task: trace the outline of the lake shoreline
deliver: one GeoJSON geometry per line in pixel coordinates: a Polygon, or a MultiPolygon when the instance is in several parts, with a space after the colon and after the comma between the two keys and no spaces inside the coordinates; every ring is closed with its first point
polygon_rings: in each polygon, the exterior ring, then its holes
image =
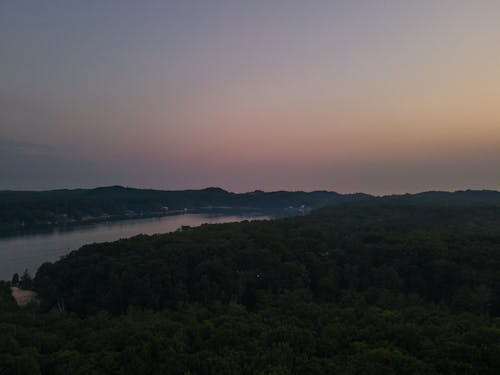
{"type": "Polygon", "coordinates": [[[168,233],[185,226],[195,227],[205,224],[218,224],[251,220],[267,220],[276,217],[257,212],[228,211],[224,212],[209,210],[202,212],[186,212],[182,214],[166,215],[160,217],[138,218],[127,220],[106,221],[63,228],[53,228],[49,231],[44,232],[26,233],[0,239],[0,257],[3,261],[0,265],[0,280],[10,280],[14,273],[22,273],[25,269],[34,277],[39,266],[46,262],[54,262],[72,251],[76,250],[85,245],[93,243],[112,242],[120,239],[129,238],[141,234],[151,235],[158,233],[168,233]]]}
{"type": "Polygon", "coordinates": [[[25,307],[32,303],[37,303],[37,293],[31,290],[25,290],[18,287],[12,286],[11,289],[11,293],[16,302],[19,307],[25,307]]]}
{"type": "Polygon", "coordinates": [[[164,212],[144,212],[131,214],[109,215],[100,215],[102,216],[70,221],[66,223],[57,223],[35,224],[28,226],[20,226],[15,229],[0,231],[0,239],[8,239],[27,235],[48,234],[56,232],[63,232],[76,230],[98,224],[115,222],[167,217],[188,214],[203,214],[226,215],[252,215],[259,216],[263,215],[267,216],[278,217],[290,216],[290,212],[286,210],[270,209],[263,209],[248,207],[200,207],[196,208],[188,208],[180,210],[172,210],[164,212]]]}

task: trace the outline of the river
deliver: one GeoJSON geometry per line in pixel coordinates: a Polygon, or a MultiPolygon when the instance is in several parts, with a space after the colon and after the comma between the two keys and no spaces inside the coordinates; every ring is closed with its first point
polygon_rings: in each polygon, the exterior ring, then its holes
{"type": "Polygon", "coordinates": [[[182,226],[198,226],[204,223],[215,223],[236,222],[245,220],[268,219],[270,216],[258,215],[195,214],[180,214],[153,218],[115,221],[89,225],[84,225],[61,229],[57,229],[49,233],[20,235],[12,237],[0,238],[0,280],[10,280],[15,271],[20,274],[27,268],[33,277],[38,267],[43,263],[56,261],[62,256],[86,244],[92,243],[112,241],[133,236],[139,234],[149,234],[162,233],[174,231],[182,226]]]}

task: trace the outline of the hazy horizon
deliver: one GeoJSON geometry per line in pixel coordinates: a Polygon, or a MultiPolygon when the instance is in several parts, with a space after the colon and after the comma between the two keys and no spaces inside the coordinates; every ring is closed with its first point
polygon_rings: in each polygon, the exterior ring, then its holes
{"type": "Polygon", "coordinates": [[[307,193],[316,192],[323,192],[338,193],[343,195],[348,194],[364,194],[371,195],[375,197],[379,197],[395,195],[416,194],[442,192],[449,193],[453,193],[471,191],[488,191],[500,193],[500,190],[494,189],[468,189],[470,188],[451,190],[430,190],[410,192],[376,193],[369,193],[361,191],[340,192],[336,190],[315,189],[303,190],[294,190],[288,189],[268,190],[258,189],[243,191],[235,191],[222,188],[218,186],[208,186],[196,188],[176,189],[145,187],[114,185],[107,185],[105,186],[73,187],[65,188],[66,187],[50,189],[0,189],[0,191],[13,191],[38,192],[64,190],[87,190],[107,188],[123,188],[141,190],[173,191],[201,190],[212,189],[221,189],[227,192],[238,194],[253,193],[257,191],[261,191],[265,193],[278,192],[282,191],[289,192],[303,192],[307,193]]]}
{"type": "Polygon", "coordinates": [[[411,193],[433,190],[500,189],[500,14],[500,2],[488,0],[468,1],[286,1],[154,1],[45,1],[1,2],[0,12],[0,190],[39,190],[117,185],[171,190],[194,189],[215,186],[231,191],[322,190],[376,194],[411,193]]]}

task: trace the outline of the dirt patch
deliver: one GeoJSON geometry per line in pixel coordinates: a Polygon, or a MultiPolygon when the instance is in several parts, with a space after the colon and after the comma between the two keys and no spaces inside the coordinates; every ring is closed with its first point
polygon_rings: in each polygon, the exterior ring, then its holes
{"type": "Polygon", "coordinates": [[[22,307],[26,306],[32,302],[37,302],[37,296],[36,292],[29,290],[24,290],[17,287],[11,287],[12,296],[14,297],[18,306],[22,307]]]}

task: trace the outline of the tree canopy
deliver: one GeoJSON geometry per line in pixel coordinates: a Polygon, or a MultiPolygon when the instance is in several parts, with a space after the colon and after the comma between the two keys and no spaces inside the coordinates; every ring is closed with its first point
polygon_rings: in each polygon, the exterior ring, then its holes
{"type": "Polygon", "coordinates": [[[11,301],[6,283],[2,284],[0,320],[0,369],[7,373],[54,374],[64,373],[207,374],[497,374],[500,370],[500,207],[495,205],[451,205],[380,200],[375,202],[357,202],[321,209],[305,216],[273,220],[187,227],[173,233],[150,236],[140,235],[126,240],[85,246],[55,262],[42,265],[33,281],[42,305],[19,311],[11,301]]]}

